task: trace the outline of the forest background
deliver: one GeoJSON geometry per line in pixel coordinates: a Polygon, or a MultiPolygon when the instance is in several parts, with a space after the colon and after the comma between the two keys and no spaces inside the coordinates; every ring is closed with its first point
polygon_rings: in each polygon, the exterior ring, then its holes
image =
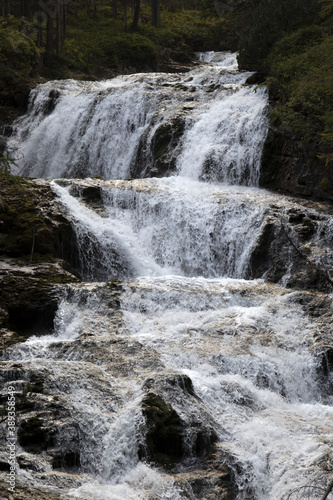
{"type": "MultiPolygon", "coordinates": [[[[173,71],[186,70],[192,62],[197,51],[224,50],[239,51],[239,68],[257,72],[253,83],[267,83],[272,101],[271,124],[285,127],[298,134],[304,143],[312,143],[312,154],[329,169],[333,166],[333,0],[59,0],[0,0],[0,125],[8,123],[25,110],[30,89],[46,80],[69,78],[91,80],[110,78],[119,74],[147,71],[173,71]]],[[[330,191],[333,186],[325,186],[330,191]]]]}

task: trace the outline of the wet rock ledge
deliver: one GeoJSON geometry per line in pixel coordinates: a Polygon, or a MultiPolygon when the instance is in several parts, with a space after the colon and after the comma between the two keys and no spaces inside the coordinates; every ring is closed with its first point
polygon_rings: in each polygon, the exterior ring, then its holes
{"type": "Polygon", "coordinates": [[[60,291],[59,285],[78,281],[78,260],[76,240],[70,221],[62,213],[47,182],[26,180],[1,173],[0,178],[0,337],[0,350],[15,342],[24,341],[36,328],[45,332],[52,329],[60,291]]]}

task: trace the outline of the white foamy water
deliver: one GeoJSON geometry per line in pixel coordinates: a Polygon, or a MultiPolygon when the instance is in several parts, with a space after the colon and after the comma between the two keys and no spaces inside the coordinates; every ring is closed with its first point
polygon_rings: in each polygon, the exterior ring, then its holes
{"type": "Polygon", "coordinates": [[[186,134],[179,137],[180,156],[177,161],[177,168],[181,174],[197,179],[202,177],[234,184],[257,185],[262,145],[268,125],[266,114],[267,96],[265,91],[243,86],[249,73],[238,73],[235,54],[214,55],[220,62],[213,61],[186,74],[149,74],[133,75],[99,83],[74,81],[50,82],[39,86],[32,92],[28,114],[17,121],[14,134],[9,143],[9,148],[18,149],[19,172],[25,175],[44,178],[59,177],[100,176],[106,179],[123,179],[131,177],[133,172],[138,175],[154,164],[154,134],[159,126],[167,126],[181,116],[186,121],[186,134]],[[195,164],[191,163],[189,155],[195,143],[195,164]],[[138,154],[143,149],[147,150],[145,160],[140,160],[138,154]],[[207,162],[214,167],[214,173],[206,167],[207,162]]]}
{"type": "Polygon", "coordinates": [[[259,282],[223,280],[169,278],[142,279],[130,284],[123,298],[122,306],[128,326],[136,339],[160,353],[166,367],[189,376],[193,382],[195,390],[216,423],[222,448],[232,454],[243,466],[237,479],[240,489],[239,498],[251,498],[248,488],[253,488],[252,496],[258,500],[284,498],[292,489],[308,483],[318,472],[318,462],[331,452],[329,443],[332,437],[332,408],[321,403],[320,386],[315,359],[311,351],[313,326],[293,301],[293,293],[259,282]]]}
{"type": "Polygon", "coordinates": [[[117,182],[102,185],[102,195],[105,211],[101,215],[81,204],[79,200],[70,195],[65,187],[53,183],[53,187],[76,221],[76,229],[81,245],[82,261],[84,265],[83,273],[88,280],[100,278],[103,280],[115,277],[121,278],[125,276],[183,274],[189,276],[199,275],[213,277],[222,275],[240,277],[246,274],[251,247],[260,233],[266,209],[264,196],[258,191],[230,191],[222,187],[205,186],[196,181],[179,178],[171,179],[117,182]],[[248,226],[248,232],[244,235],[244,225],[248,226]],[[93,250],[98,244],[98,252],[93,250]]]}
{"type": "MultiPolygon", "coordinates": [[[[292,244],[284,239],[280,250],[287,263],[278,284],[264,283],[276,252],[267,256],[260,279],[252,280],[251,258],[266,237],[284,228],[296,246],[305,243],[302,248],[314,266],[330,269],[333,265],[331,247],[333,226],[329,211],[258,189],[262,148],[267,132],[267,91],[244,84],[250,73],[238,72],[236,54],[208,52],[198,55],[201,64],[185,74],[143,74],[124,76],[103,82],[50,82],[33,90],[28,114],[17,121],[9,146],[20,150],[20,174],[57,179],[49,182],[66,214],[71,218],[78,243],[82,284],[65,286],[55,319],[53,334],[40,336],[38,331],[25,342],[6,349],[1,368],[24,379],[6,382],[20,384],[36,375],[43,380],[43,404],[58,408],[52,453],[60,446],[62,458],[76,456],[74,468],[54,466],[51,458],[45,469],[19,469],[19,480],[71,497],[86,500],[168,500],[218,498],[222,495],[220,469],[226,463],[237,487],[231,497],[237,500],[300,500],[302,492],[315,500],[329,482],[332,459],[333,417],[328,377],[324,378],[321,366],[324,341],[314,342],[323,333],[321,319],[303,306],[312,297],[310,292],[298,292],[282,287],[294,270],[292,244]],[[177,412],[183,426],[183,456],[172,469],[164,469],[145,456],[147,425],[143,410],[146,395],[156,393],[177,412]],[[173,139],[177,129],[179,133],[171,155],[175,166],[170,177],[146,178],[156,162],[156,151],[173,139]],[[210,457],[208,444],[201,455],[195,451],[200,436],[204,442],[210,431],[217,439],[210,457]],[[303,219],[312,225],[312,233],[299,242],[292,218],[301,226],[303,219]],[[309,494],[305,487],[312,484],[320,487],[309,494]],[[171,137],[156,134],[172,130],[171,137]],[[85,179],[59,180],[82,175],[85,179]],[[168,127],[181,122],[180,129],[168,127]]],[[[321,295],[327,316],[329,296],[321,295]]]]}
{"type": "Polygon", "coordinates": [[[267,120],[264,112],[266,107],[266,89],[261,89],[254,92],[252,88],[242,88],[217,103],[213,102],[187,130],[184,139],[183,149],[177,160],[179,167],[179,174],[196,179],[201,178],[205,180],[215,180],[236,185],[242,185],[257,186],[259,181],[261,153],[265,136],[263,132],[267,125],[267,120]]]}

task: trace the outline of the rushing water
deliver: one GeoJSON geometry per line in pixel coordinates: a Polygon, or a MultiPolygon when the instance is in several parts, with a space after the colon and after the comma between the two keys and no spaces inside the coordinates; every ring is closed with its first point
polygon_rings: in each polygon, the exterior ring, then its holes
{"type": "Polygon", "coordinates": [[[16,133],[10,142],[10,147],[18,146],[22,174],[37,177],[59,177],[100,176],[106,179],[126,179],[134,171],[140,175],[153,160],[149,152],[154,144],[156,131],[180,118],[184,121],[185,132],[180,142],[176,168],[180,174],[196,179],[202,176],[234,184],[256,185],[258,181],[261,151],[267,125],[265,90],[242,85],[250,74],[236,72],[236,61],[234,56],[225,58],[217,65],[183,74],[142,74],[123,77],[100,83],[88,83],[72,81],[48,83],[37,87],[32,93],[29,113],[17,123],[16,133]],[[147,154],[139,162],[138,151],[142,137],[147,154]],[[196,160],[193,166],[193,156],[196,160]]]}
{"type": "Polygon", "coordinates": [[[32,337],[23,344],[7,349],[6,363],[17,362],[29,373],[42,373],[49,395],[60,395],[63,407],[70,413],[72,424],[59,424],[58,437],[66,454],[75,445],[69,429],[76,433],[80,451],[80,468],[71,480],[41,473],[20,470],[23,480],[63,492],[65,498],[120,500],[222,498],[215,474],[225,462],[232,471],[238,489],[237,500],[277,500],[298,498],[293,492],[319,478],[319,486],[325,487],[332,458],[333,412],[327,384],[318,371],[321,360],[314,345],[314,333],[319,328],[317,319],[304,313],[298,292],[260,280],[251,280],[251,256],[268,221],[278,213],[282,221],[293,211],[301,210],[316,222],[313,238],[318,248],[317,264],[333,265],[329,251],[332,234],[331,218],[314,208],[300,207],[296,202],[258,189],[261,152],[267,129],[267,98],[265,90],[245,85],[248,74],[238,72],[235,55],[209,52],[199,57],[205,63],[187,74],[144,74],[127,76],[101,83],[53,82],[37,87],[32,93],[29,113],[18,121],[9,147],[20,149],[20,173],[47,178],[69,178],[50,182],[64,209],[71,215],[80,247],[81,273],[84,283],[67,287],[57,313],[53,335],[32,337]],[[147,430],[141,404],[149,388],[173,406],[184,424],[184,457],[172,472],[165,471],[139,457],[147,430]],[[181,117],[185,119],[182,133],[174,145],[175,169],[169,177],[142,179],[153,166],[156,131],[181,117]],[[212,429],[217,438],[213,462],[205,463],[192,450],[199,428],[212,429]],[[175,381],[187,376],[192,382],[195,395],[183,390],[175,381]],[[104,179],[68,180],[76,176],[99,176],[104,179]],[[104,282],[115,278],[123,281],[114,286],[104,282]],[[85,189],[95,194],[91,201],[85,195],[85,189]],[[117,299],[111,297],[116,285],[117,299]]]}

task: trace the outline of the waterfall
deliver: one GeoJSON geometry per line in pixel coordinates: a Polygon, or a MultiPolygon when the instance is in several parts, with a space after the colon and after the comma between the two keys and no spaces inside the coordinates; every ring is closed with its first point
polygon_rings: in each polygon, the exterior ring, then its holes
{"type": "Polygon", "coordinates": [[[52,82],[37,86],[31,95],[28,114],[16,122],[14,135],[9,142],[9,148],[18,150],[19,172],[24,175],[38,177],[64,177],[99,176],[105,179],[129,179],[134,171],[136,177],[141,177],[145,171],[153,168],[158,151],[154,151],[154,145],[161,141],[160,132],[164,130],[165,147],[171,139],[165,133],[175,120],[184,119],[184,133],[176,137],[180,151],[176,167],[180,174],[197,179],[216,180],[230,184],[257,185],[262,146],[267,127],[266,107],[267,99],[265,90],[243,85],[249,73],[236,72],[235,56],[227,56],[216,66],[208,64],[199,70],[184,74],[140,74],[98,83],[68,81],[52,82]],[[191,159],[194,144],[196,161],[194,166],[191,159]],[[140,161],[143,148],[147,152],[140,161]]]}
{"type": "Polygon", "coordinates": [[[214,187],[193,181],[176,178],[164,178],[157,183],[155,179],[109,183],[100,182],[104,210],[101,215],[81,204],[79,200],[70,195],[66,188],[54,183],[53,188],[73,215],[81,250],[82,273],[86,280],[103,280],[128,276],[155,276],[173,274],[193,276],[217,277],[221,276],[242,277],[246,276],[250,254],[249,249],[260,233],[266,209],[264,202],[260,205],[260,192],[256,190],[245,192],[214,187]],[[244,224],[249,228],[248,234],[244,234],[244,224]]]}
{"type": "Polygon", "coordinates": [[[22,386],[22,375],[10,380],[15,370],[44,379],[44,400],[57,409],[56,428],[52,427],[53,448],[39,457],[23,450],[21,458],[36,465],[19,470],[22,481],[70,498],[101,500],[165,500],[217,498],[240,500],[295,500],[309,484],[325,490],[332,458],[333,414],[330,381],[321,374],[322,346],[317,340],[326,328],[318,312],[332,307],[331,297],[291,288],[291,280],[304,279],[305,266],[332,271],[332,213],[322,205],[281,196],[258,188],[262,148],[268,127],[266,90],[245,84],[250,73],[238,72],[236,54],[208,52],[197,55],[201,63],[185,74],[136,74],[102,82],[49,81],[32,91],[28,113],[15,123],[9,147],[17,151],[19,174],[54,179],[48,181],[64,210],[71,217],[78,241],[81,283],[64,286],[52,334],[31,336],[26,342],[8,348],[3,358],[7,371],[0,372],[1,381],[22,386]],[[175,441],[158,443],[153,425],[160,418],[167,433],[170,420],[175,441]]]}
{"type": "Polygon", "coordinates": [[[178,160],[180,174],[191,178],[224,182],[231,184],[257,186],[259,180],[261,155],[266,119],[263,113],[265,106],[265,90],[261,89],[254,93],[253,89],[242,88],[219,102],[213,102],[185,134],[183,148],[178,160]],[[220,170],[220,165],[224,166],[220,170]]]}

